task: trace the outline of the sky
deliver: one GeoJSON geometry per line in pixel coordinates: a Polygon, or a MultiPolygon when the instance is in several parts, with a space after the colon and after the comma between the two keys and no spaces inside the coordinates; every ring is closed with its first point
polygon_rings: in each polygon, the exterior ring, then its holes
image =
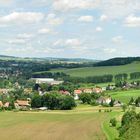
{"type": "Polygon", "coordinates": [[[79,58],[85,58],[102,60],[117,57],[136,56],[140,56],[140,0],[0,0],[0,55],[6,55],[22,57],[44,57],[79,58]]]}

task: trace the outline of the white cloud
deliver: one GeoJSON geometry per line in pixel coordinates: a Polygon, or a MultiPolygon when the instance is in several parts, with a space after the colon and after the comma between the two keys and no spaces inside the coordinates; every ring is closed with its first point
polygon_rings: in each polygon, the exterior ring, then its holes
{"type": "Polygon", "coordinates": [[[13,4],[14,0],[0,0],[0,6],[8,6],[12,4],[13,4]]]}
{"type": "Polygon", "coordinates": [[[123,36],[116,36],[112,38],[112,42],[117,43],[122,43],[124,40],[123,36]]]}
{"type": "Polygon", "coordinates": [[[131,15],[127,17],[124,22],[125,26],[132,27],[140,27],[140,17],[134,16],[135,15],[131,15]]]}
{"type": "Polygon", "coordinates": [[[51,32],[52,31],[48,28],[43,28],[39,29],[38,33],[42,34],[46,34],[51,32]]]}
{"type": "Polygon", "coordinates": [[[26,42],[26,40],[22,39],[13,39],[6,41],[10,44],[16,44],[14,45],[21,44],[25,44],[26,42]]]}
{"type": "Polygon", "coordinates": [[[1,16],[0,19],[0,24],[8,25],[11,24],[28,24],[35,23],[41,21],[44,17],[45,16],[41,13],[35,12],[14,12],[10,14],[5,16],[1,16]]]}
{"type": "Polygon", "coordinates": [[[49,5],[51,2],[51,0],[31,0],[31,3],[29,3],[33,6],[37,7],[44,6],[44,7],[49,5]]]}
{"type": "Polygon", "coordinates": [[[5,41],[9,44],[18,45],[24,45],[28,43],[30,40],[31,42],[31,39],[36,35],[29,33],[24,33],[20,34],[17,34],[16,38],[8,39],[5,41]]]}
{"type": "Polygon", "coordinates": [[[128,14],[133,13],[140,10],[140,4],[139,0],[100,0],[100,5],[98,5],[98,9],[102,11],[103,13],[111,18],[117,18],[128,15],[128,14]]]}
{"type": "Polygon", "coordinates": [[[102,16],[101,14],[100,21],[107,21],[108,20],[108,16],[103,14],[102,16]]]}
{"type": "Polygon", "coordinates": [[[76,46],[80,46],[82,44],[80,40],[76,38],[72,38],[68,39],[64,39],[66,40],[60,39],[53,43],[53,46],[70,46],[71,47],[76,46]]]}
{"type": "Polygon", "coordinates": [[[28,33],[22,33],[24,34],[19,34],[18,33],[17,38],[22,39],[29,39],[34,37],[34,34],[28,33]]]}
{"type": "Polygon", "coordinates": [[[115,53],[116,51],[116,49],[112,48],[106,48],[103,50],[107,53],[115,53]]]}
{"type": "Polygon", "coordinates": [[[82,16],[78,18],[78,21],[85,22],[93,22],[94,18],[93,16],[88,15],[86,16],[82,16]]]}
{"type": "Polygon", "coordinates": [[[74,38],[72,39],[67,39],[65,42],[66,45],[73,46],[77,46],[81,45],[81,43],[79,39],[74,38]]]}
{"type": "Polygon", "coordinates": [[[59,25],[63,23],[63,19],[59,17],[58,18],[55,14],[51,13],[52,14],[48,14],[47,19],[48,24],[53,25],[59,25]]]}
{"type": "Polygon", "coordinates": [[[5,49],[5,52],[9,54],[10,56],[11,54],[11,53],[15,55],[15,54],[19,54],[23,53],[26,54],[26,57],[28,53],[28,57],[31,53],[32,52],[36,53],[36,51],[31,45],[30,43],[30,45],[23,47],[18,47],[13,49],[13,47],[8,47],[10,48],[5,49]]]}
{"type": "Polygon", "coordinates": [[[95,7],[96,7],[97,3],[98,3],[97,0],[55,0],[53,4],[53,8],[56,10],[62,11],[66,11],[76,9],[74,10],[83,9],[89,9],[95,7]]]}
{"type": "Polygon", "coordinates": [[[96,32],[101,32],[103,30],[102,27],[98,27],[100,26],[96,27],[96,32]]]}
{"type": "Polygon", "coordinates": [[[58,10],[64,12],[62,11],[77,10],[86,10],[96,9],[100,11],[106,15],[111,18],[117,18],[128,15],[128,14],[133,13],[137,11],[140,11],[140,4],[139,0],[54,0],[53,4],[53,8],[54,10],[58,10]]]}
{"type": "Polygon", "coordinates": [[[60,46],[64,45],[63,40],[61,39],[58,40],[53,43],[53,46],[60,46]]]}

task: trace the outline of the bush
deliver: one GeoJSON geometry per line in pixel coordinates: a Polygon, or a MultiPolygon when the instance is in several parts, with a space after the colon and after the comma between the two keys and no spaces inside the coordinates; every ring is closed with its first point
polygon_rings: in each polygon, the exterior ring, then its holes
{"type": "Polygon", "coordinates": [[[117,123],[117,122],[116,118],[112,118],[110,121],[110,123],[112,127],[116,127],[117,123]]]}
{"type": "Polygon", "coordinates": [[[122,107],[123,112],[125,112],[127,108],[127,106],[128,105],[124,104],[120,107],[122,107]]]}
{"type": "Polygon", "coordinates": [[[91,102],[91,94],[89,93],[83,93],[79,95],[79,100],[80,100],[84,103],[90,104],[91,102]]]}
{"type": "Polygon", "coordinates": [[[55,110],[59,109],[64,110],[69,110],[76,106],[76,104],[74,98],[70,96],[62,95],[58,93],[49,93],[43,96],[41,101],[42,105],[43,106],[48,108],[49,109],[53,110],[57,109],[55,110]]]}
{"type": "Polygon", "coordinates": [[[36,108],[38,108],[42,106],[42,99],[40,95],[34,95],[32,99],[31,106],[31,107],[36,108]]]}
{"type": "Polygon", "coordinates": [[[98,106],[100,104],[98,103],[94,100],[92,100],[90,104],[90,105],[94,106],[98,106]]]}
{"type": "Polygon", "coordinates": [[[74,98],[73,98],[70,96],[64,96],[62,99],[60,106],[60,109],[63,110],[70,110],[74,107],[76,107],[76,102],[75,104],[74,98]]]}
{"type": "Polygon", "coordinates": [[[119,130],[119,134],[120,140],[139,140],[140,138],[140,132],[139,134],[140,126],[140,113],[137,114],[135,111],[131,110],[132,111],[128,111],[123,115],[121,123],[121,126],[119,130]]]}
{"type": "Polygon", "coordinates": [[[27,108],[21,108],[20,111],[29,111],[29,109],[27,108]]]}
{"type": "Polygon", "coordinates": [[[19,112],[19,109],[13,109],[13,112],[19,112]]]}
{"type": "Polygon", "coordinates": [[[110,105],[106,103],[102,104],[103,107],[110,107],[110,105]]]}
{"type": "Polygon", "coordinates": [[[4,111],[6,109],[4,107],[0,107],[0,111],[4,111]]]}

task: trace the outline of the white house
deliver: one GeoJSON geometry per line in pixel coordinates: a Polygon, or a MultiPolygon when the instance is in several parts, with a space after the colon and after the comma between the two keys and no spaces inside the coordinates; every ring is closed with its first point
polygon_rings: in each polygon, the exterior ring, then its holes
{"type": "Polygon", "coordinates": [[[37,84],[41,84],[45,83],[53,85],[58,85],[64,82],[62,81],[57,81],[52,78],[32,78],[32,80],[34,80],[37,84]]]}
{"type": "Polygon", "coordinates": [[[101,97],[96,101],[100,104],[109,104],[111,102],[111,98],[109,97],[101,97]]]}

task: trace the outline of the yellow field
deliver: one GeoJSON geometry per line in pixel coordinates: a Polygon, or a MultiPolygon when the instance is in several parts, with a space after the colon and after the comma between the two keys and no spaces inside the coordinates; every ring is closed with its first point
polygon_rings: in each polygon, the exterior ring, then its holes
{"type": "Polygon", "coordinates": [[[59,113],[61,114],[55,113],[52,114],[48,113],[15,113],[11,112],[5,113],[7,112],[4,112],[0,113],[0,139],[3,140],[105,140],[105,136],[101,128],[101,123],[105,117],[105,115],[97,113],[76,114],[67,114],[59,113]]]}
{"type": "Polygon", "coordinates": [[[105,108],[88,106],[84,105],[80,105],[76,109],[69,111],[57,111],[35,112],[0,112],[0,139],[3,140],[106,140],[107,133],[110,133],[110,129],[108,125],[108,123],[103,127],[104,122],[108,122],[110,117],[115,114],[119,114],[117,113],[121,110],[117,108],[113,109],[113,113],[104,113],[103,109],[107,109],[105,108]],[[98,112],[99,108],[103,111],[100,113],[98,112]],[[105,132],[104,128],[109,132],[105,132]]]}

